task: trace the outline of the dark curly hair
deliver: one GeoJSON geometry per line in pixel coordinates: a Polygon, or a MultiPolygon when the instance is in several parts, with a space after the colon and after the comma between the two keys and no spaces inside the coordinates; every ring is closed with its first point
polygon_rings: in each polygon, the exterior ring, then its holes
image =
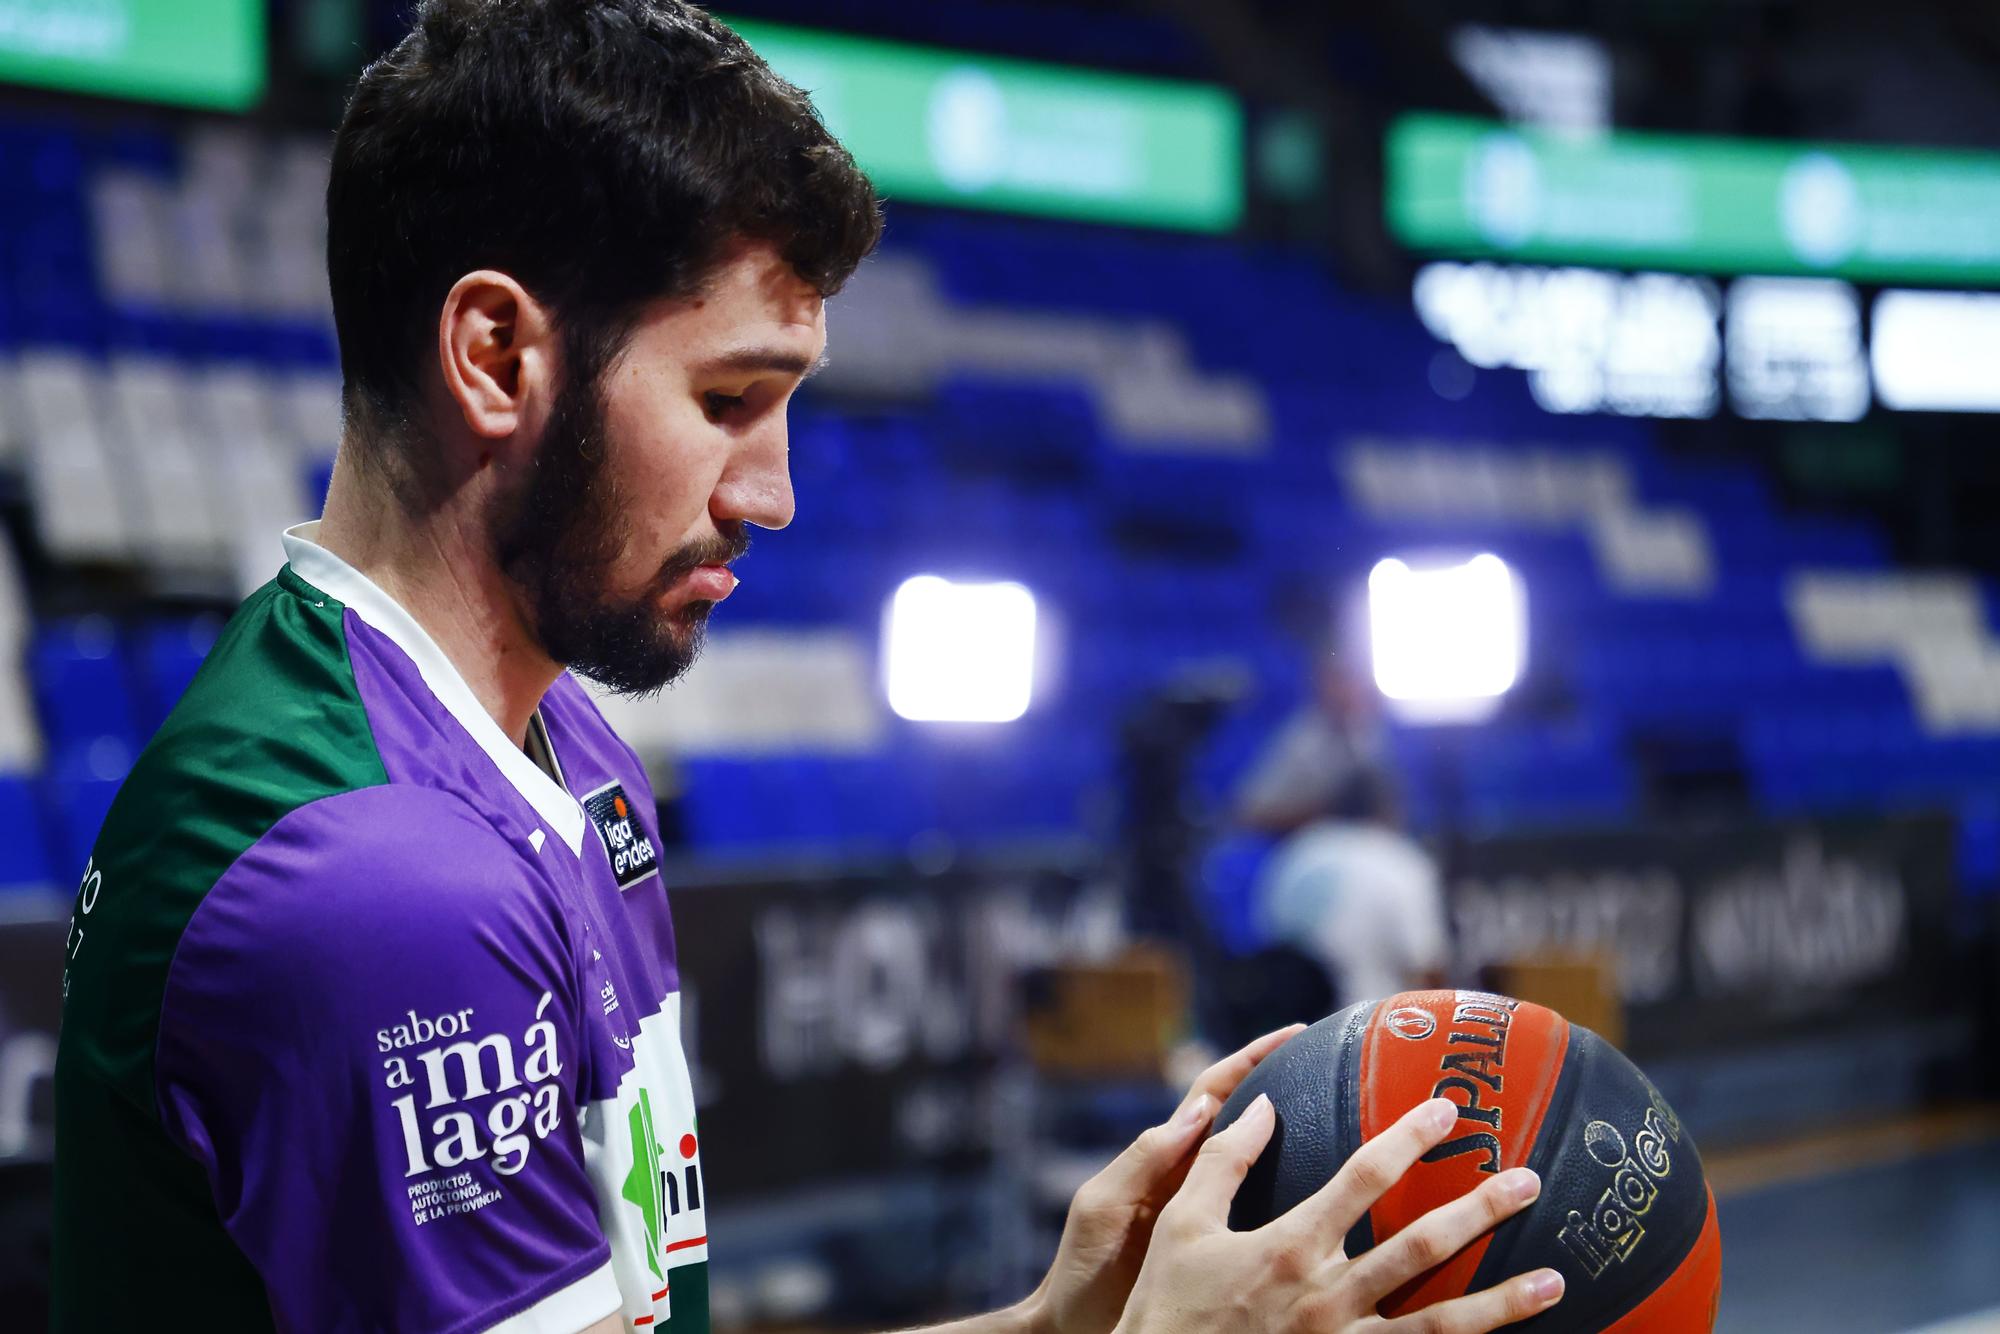
{"type": "MultiPolygon", "coordinates": [[[[599,367],[623,344],[646,303],[696,292],[733,238],[773,243],[804,280],[831,296],[880,239],[880,210],[873,186],[819,119],[806,93],[779,77],[732,30],[684,0],[422,0],[409,36],[362,73],[336,136],[328,195],[328,266],[351,438],[396,436],[412,428],[441,303],[460,275],[485,267],[507,272],[554,312],[566,348],[599,367]]],[[[590,367],[568,365],[567,377],[587,377],[590,367]]]]}

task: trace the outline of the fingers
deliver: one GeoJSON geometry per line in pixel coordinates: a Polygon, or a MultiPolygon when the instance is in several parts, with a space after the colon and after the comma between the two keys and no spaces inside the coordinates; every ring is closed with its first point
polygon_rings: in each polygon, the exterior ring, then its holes
{"type": "Polygon", "coordinates": [[[1560,1301],[1565,1286],[1561,1275],[1553,1269],[1543,1269],[1513,1278],[1486,1290],[1438,1304],[1389,1321],[1378,1327],[1386,1334],[1481,1334],[1531,1317],[1560,1301]]]}
{"type": "Polygon", "coordinates": [[[1226,1228],[1228,1212],[1238,1188],[1271,1137],[1276,1117],[1268,1096],[1260,1095],[1236,1122],[1203,1144],[1184,1182],[1167,1209],[1182,1223],[1206,1231],[1226,1228]]]}
{"type": "Polygon", "coordinates": [[[1428,1212],[1352,1262],[1349,1273],[1371,1306],[1410,1280],[1446,1261],[1483,1233],[1532,1202],[1540,1194],[1540,1179],[1528,1168],[1514,1168],[1484,1182],[1476,1189],[1428,1212]]]}
{"type": "Polygon", "coordinates": [[[1087,1186],[1095,1205],[1120,1206],[1147,1199],[1167,1183],[1184,1164],[1200,1133],[1210,1124],[1219,1106],[1217,1100],[1202,1092],[1195,1092],[1186,1099],[1169,1122],[1146,1129],[1087,1186]]]}
{"type": "Polygon", "coordinates": [[[1087,1186],[1090,1204],[1122,1205],[1154,1197],[1172,1189],[1176,1178],[1201,1132],[1209,1125],[1218,1109],[1262,1060],[1307,1026],[1299,1023],[1265,1035],[1208,1068],[1192,1085],[1189,1094],[1169,1122],[1146,1130],[1087,1186]]]}
{"type": "Polygon", "coordinates": [[[1429,1150],[1445,1138],[1458,1120],[1460,1105],[1446,1098],[1433,1098],[1412,1109],[1350,1156],[1331,1181],[1270,1226],[1297,1231],[1309,1236],[1345,1236],[1358,1219],[1429,1150]]]}
{"type": "Polygon", "coordinates": [[[1308,1026],[1301,1023],[1264,1035],[1208,1068],[1191,1085],[1191,1095],[1206,1095],[1214,1099],[1218,1105],[1227,1101],[1241,1083],[1262,1060],[1308,1026]]]}

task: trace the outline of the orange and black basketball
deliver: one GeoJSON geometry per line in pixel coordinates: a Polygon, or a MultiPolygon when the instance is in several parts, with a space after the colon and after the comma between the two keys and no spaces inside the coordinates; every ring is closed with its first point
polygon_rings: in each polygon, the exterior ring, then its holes
{"type": "Polygon", "coordinates": [[[1513,1328],[1540,1334],[1684,1334],[1712,1329],[1720,1288],[1720,1241],[1714,1204],[1693,1139],[1646,1077],[1608,1042],[1541,1006],[1483,993],[1426,990],[1356,1005],[1319,1022],[1268,1057],[1221,1110],[1215,1129],[1231,1123],[1260,1093],[1269,1095],[1277,1115],[1272,1140],[1239,1191],[1230,1221],[1238,1230],[1257,1227],[1291,1208],[1330,1180],[1353,1151],[1420,1102],[1439,1095],[1463,1104],[1459,1123],[1349,1233],[1346,1251],[1354,1256],[1500,1171],[1524,1164],[1540,1174],[1544,1188],[1535,1203],[1381,1304],[1381,1314],[1394,1316],[1546,1266],[1562,1272],[1567,1290],[1558,1306],[1513,1328]]]}

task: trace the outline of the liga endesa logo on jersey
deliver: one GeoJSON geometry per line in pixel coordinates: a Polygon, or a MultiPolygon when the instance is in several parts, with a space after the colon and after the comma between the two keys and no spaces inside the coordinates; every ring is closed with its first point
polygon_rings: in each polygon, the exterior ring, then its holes
{"type": "MultiPolygon", "coordinates": [[[[517,1039],[502,1030],[475,1036],[476,1012],[473,1006],[428,1017],[410,1011],[403,1021],[376,1032],[376,1045],[383,1054],[384,1084],[390,1091],[409,1089],[392,1100],[406,1157],[406,1180],[487,1160],[501,1177],[516,1175],[526,1164],[536,1143],[552,1133],[562,1118],[561,1060],[555,1024],[544,1017],[553,997],[545,991],[536,1006],[533,1020],[517,1039]],[[473,1111],[458,1107],[474,1099],[484,1104],[473,1111]]],[[[433,1178],[411,1187],[412,1210],[417,1222],[478,1209],[501,1198],[498,1188],[474,1180],[469,1171],[441,1181],[433,1178]]]]}
{"type": "Polygon", "coordinates": [[[584,798],[584,806],[605,847],[619,889],[623,890],[658,872],[658,854],[650,836],[637,822],[634,812],[619,783],[614,782],[595,790],[584,798]]]}

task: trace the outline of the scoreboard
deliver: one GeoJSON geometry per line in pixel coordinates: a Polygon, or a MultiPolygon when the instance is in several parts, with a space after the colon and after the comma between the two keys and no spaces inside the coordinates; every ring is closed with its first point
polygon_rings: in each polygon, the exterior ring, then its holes
{"type": "Polygon", "coordinates": [[[1626,132],[1568,134],[1420,113],[1392,125],[1385,148],[1387,223],[1400,243],[1434,259],[1419,270],[1413,295],[1425,325],[1474,366],[1527,370],[1536,399],[1550,411],[1674,417],[1711,417],[1723,408],[1752,419],[1853,421],[1877,403],[1895,410],[2000,411],[2000,295],[1938,288],[2000,286],[2000,153],[1796,143],[1626,132]]]}
{"type": "Polygon", "coordinates": [[[0,0],[0,82],[225,111],[246,111],[261,98],[267,79],[265,0],[0,0]]]}

